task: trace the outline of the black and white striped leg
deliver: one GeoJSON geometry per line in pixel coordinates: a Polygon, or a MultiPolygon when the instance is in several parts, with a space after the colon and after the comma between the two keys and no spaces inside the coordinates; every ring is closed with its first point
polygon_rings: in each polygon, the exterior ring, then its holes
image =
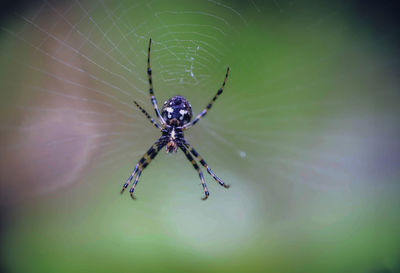
{"type": "Polygon", "coordinates": [[[185,147],[184,145],[179,145],[180,149],[182,150],[189,161],[190,161],[194,168],[198,173],[204,190],[205,195],[206,196],[201,199],[205,200],[208,198],[209,194],[209,192],[206,184],[204,178],[203,174],[200,169],[199,167],[189,152],[185,147]]]}
{"type": "Polygon", "coordinates": [[[149,84],[149,92],[152,104],[153,104],[155,112],[162,125],[166,123],[165,122],[160,113],[154,93],[152,81],[152,71],[150,65],[150,58],[151,40],[152,42],[151,37],[149,41],[148,51],[147,68],[147,72],[149,84]]]}
{"type": "Polygon", "coordinates": [[[135,105],[140,109],[143,114],[145,114],[145,115],[155,127],[161,130],[162,130],[161,126],[148,114],[146,110],[141,107],[136,101],[134,101],[135,105]]]}
{"type": "Polygon", "coordinates": [[[136,174],[139,168],[139,163],[137,163],[134,170],[123,186],[122,190],[121,191],[121,195],[129,185],[133,178],[136,174]]]}
{"type": "Polygon", "coordinates": [[[135,188],[141,173],[143,170],[151,161],[156,156],[159,151],[165,144],[165,142],[160,139],[156,141],[142,157],[136,165],[136,166],[130,177],[128,179],[123,186],[121,193],[122,194],[129,185],[132,180],[135,176],[136,174],[136,177],[133,184],[131,189],[130,190],[131,195],[133,198],[133,194],[134,188],[135,188]]]}
{"type": "Polygon", "coordinates": [[[140,166],[133,184],[129,191],[132,198],[132,199],[136,199],[135,198],[133,194],[135,190],[135,188],[139,180],[140,176],[142,172],[150,163],[156,156],[165,144],[164,142],[159,142],[156,148],[153,148],[154,145],[152,146],[146,154],[147,156],[141,166],[140,166]]]}
{"type": "Polygon", "coordinates": [[[199,114],[198,114],[194,120],[188,123],[184,126],[182,127],[185,129],[189,128],[197,123],[200,119],[206,115],[208,111],[216,100],[222,93],[226,83],[228,77],[229,71],[229,66],[227,69],[225,78],[223,83],[221,87],[213,98],[209,103],[205,109],[199,114]]]}
{"type": "Polygon", "coordinates": [[[207,170],[207,171],[214,179],[216,181],[222,186],[225,188],[229,188],[231,186],[227,184],[226,184],[216,175],[214,173],[211,169],[206,162],[199,154],[189,143],[185,142],[185,144],[184,144],[186,147],[190,152],[207,170]]]}
{"type": "Polygon", "coordinates": [[[131,198],[134,199],[136,198],[134,196],[133,193],[137,184],[139,180],[140,174],[141,176],[142,171],[144,168],[143,169],[139,169],[139,170],[136,177],[130,190],[129,190],[131,198]]]}

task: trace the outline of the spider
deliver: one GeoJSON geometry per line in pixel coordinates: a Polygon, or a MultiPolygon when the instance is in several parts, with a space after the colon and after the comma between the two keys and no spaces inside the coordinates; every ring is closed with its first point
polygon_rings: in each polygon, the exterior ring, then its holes
{"type": "Polygon", "coordinates": [[[182,96],[174,96],[165,102],[160,112],[158,107],[153,88],[152,81],[152,71],[150,65],[150,61],[151,38],[150,37],[148,49],[147,70],[149,85],[149,94],[157,117],[162,125],[159,125],[135,100],[134,103],[149,120],[152,124],[162,132],[162,136],[156,141],[142,157],[136,165],[132,173],[123,186],[121,195],[135,176],[135,179],[129,191],[132,198],[135,199],[133,194],[136,186],[143,171],[156,156],[165,145],[167,153],[176,153],[178,148],[182,150],[186,157],[191,163],[196,171],[198,172],[205,195],[202,199],[206,200],[210,195],[201,170],[193,157],[200,161],[209,174],[224,188],[229,188],[229,185],[226,184],[217,176],[214,173],[203,158],[199,154],[184,138],[184,131],[197,123],[201,118],[205,116],[216,100],[222,93],[225,86],[229,71],[229,66],[227,69],[224,81],[221,87],[205,109],[201,112],[191,122],[192,114],[192,109],[190,103],[182,96]]]}

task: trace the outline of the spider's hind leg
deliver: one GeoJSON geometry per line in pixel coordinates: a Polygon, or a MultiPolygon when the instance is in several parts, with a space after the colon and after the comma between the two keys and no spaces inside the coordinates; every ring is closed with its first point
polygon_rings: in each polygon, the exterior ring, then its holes
{"type": "Polygon", "coordinates": [[[162,130],[161,126],[148,114],[146,110],[139,105],[135,100],[134,102],[135,104],[141,111],[150,121],[155,127],[161,130],[162,130]]]}
{"type": "Polygon", "coordinates": [[[203,174],[200,169],[199,167],[189,152],[182,143],[181,145],[179,145],[180,148],[184,153],[187,158],[191,163],[195,169],[198,173],[202,184],[205,195],[206,196],[201,199],[205,200],[208,198],[209,194],[209,192],[206,184],[204,178],[203,174]]]}
{"type": "Polygon", "coordinates": [[[158,107],[156,98],[154,92],[153,87],[152,74],[152,70],[150,64],[150,59],[151,43],[151,39],[150,37],[148,49],[147,67],[147,71],[149,86],[149,92],[150,98],[152,103],[157,117],[162,125],[163,125],[166,123],[161,115],[158,107]]]}
{"type": "Polygon", "coordinates": [[[213,104],[216,100],[222,93],[224,89],[229,73],[229,68],[228,66],[226,73],[224,81],[222,85],[218,90],[216,94],[203,111],[198,114],[195,118],[195,119],[183,126],[184,129],[187,129],[194,125],[205,116],[212,106],[213,104]]]}

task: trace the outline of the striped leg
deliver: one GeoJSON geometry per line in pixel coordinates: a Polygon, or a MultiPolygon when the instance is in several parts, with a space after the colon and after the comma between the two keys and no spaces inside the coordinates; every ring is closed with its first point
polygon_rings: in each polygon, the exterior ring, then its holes
{"type": "Polygon", "coordinates": [[[217,176],[216,176],[206,162],[198,153],[189,143],[185,142],[185,144],[184,144],[186,147],[194,157],[196,157],[200,162],[207,170],[207,171],[219,184],[225,188],[229,188],[231,186],[227,184],[226,184],[217,176]]]}
{"type": "Polygon", "coordinates": [[[138,181],[143,169],[139,169],[139,170],[132,186],[129,192],[130,192],[130,195],[132,199],[136,199],[133,194],[133,193],[138,182],[138,181]]]}
{"type": "Polygon", "coordinates": [[[146,110],[141,107],[136,101],[134,101],[135,105],[140,109],[143,114],[145,114],[145,115],[155,127],[161,130],[162,130],[161,126],[148,114],[146,110]]]}
{"type": "Polygon", "coordinates": [[[139,162],[141,165],[142,164],[139,168],[138,172],[133,184],[129,191],[132,198],[132,199],[136,199],[135,198],[133,194],[135,190],[135,188],[139,180],[139,178],[142,172],[150,163],[155,157],[165,144],[164,142],[159,142],[157,146],[156,147],[152,146],[148,151],[142,158],[139,162]],[[141,162],[143,158],[145,158],[143,162],[141,163],[141,162]]]}
{"type": "Polygon", "coordinates": [[[204,190],[205,195],[206,196],[201,199],[205,200],[208,198],[209,194],[207,187],[207,186],[204,179],[203,174],[199,168],[199,167],[189,152],[185,147],[184,145],[179,145],[180,149],[184,152],[187,158],[191,163],[195,169],[198,173],[204,190]]]}
{"type": "Polygon", "coordinates": [[[216,100],[222,93],[226,83],[228,77],[229,71],[229,67],[228,67],[224,81],[221,87],[217,92],[217,93],[210,102],[204,110],[199,114],[198,114],[194,120],[188,123],[184,126],[182,127],[185,129],[189,128],[197,123],[200,119],[206,115],[208,111],[216,100]]]}
{"type": "Polygon", "coordinates": [[[129,185],[131,181],[136,174],[136,171],[137,173],[139,167],[139,163],[137,163],[134,170],[123,186],[122,190],[121,191],[121,195],[129,185]]]}
{"type": "MultiPolygon", "coordinates": [[[[123,186],[121,193],[121,195],[124,191],[129,185],[132,180],[135,176],[136,174],[136,177],[132,187],[134,188],[134,187],[137,183],[139,177],[142,171],[151,161],[157,154],[160,149],[165,145],[164,142],[159,140],[157,140],[143,156],[136,165],[134,170],[123,186]]],[[[130,193],[131,191],[131,197],[133,192],[131,187],[130,193]]]]}
{"type": "Polygon", "coordinates": [[[153,104],[155,111],[156,114],[162,125],[166,123],[165,122],[161,115],[159,110],[158,108],[157,101],[155,97],[153,88],[152,79],[152,71],[150,65],[150,57],[151,41],[152,41],[150,37],[148,51],[148,56],[147,63],[148,65],[147,70],[149,85],[149,92],[152,104],[153,104]]]}

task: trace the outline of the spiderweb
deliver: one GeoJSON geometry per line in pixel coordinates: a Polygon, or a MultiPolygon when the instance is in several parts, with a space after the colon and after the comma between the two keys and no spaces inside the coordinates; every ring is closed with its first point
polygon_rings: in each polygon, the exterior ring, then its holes
{"type": "MultiPolygon", "coordinates": [[[[234,196],[213,187],[219,200],[230,201],[235,198],[242,200],[220,213],[232,216],[226,226],[237,225],[233,234],[245,239],[247,231],[264,229],[263,222],[255,222],[258,215],[277,225],[304,217],[319,216],[331,208],[346,207],[359,197],[358,193],[374,186],[383,169],[392,178],[398,173],[395,164],[385,165],[384,161],[395,162],[399,156],[380,151],[399,151],[396,102],[398,81],[392,71],[399,65],[393,48],[382,53],[381,47],[393,44],[393,33],[372,36],[369,30],[352,23],[346,13],[354,10],[350,4],[330,4],[312,1],[306,5],[296,1],[169,1],[41,1],[12,15],[1,27],[1,47],[2,91],[2,137],[2,199],[6,200],[55,194],[67,188],[94,185],[84,180],[95,181],[97,190],[107,185],[107,190],[118,190],[139,158],[160,135],[134,105],[133,100],[137,101],[154,117],[148,94],[146,71],[148,38],[153,38],[151,62],[156,95],[159,105],[172,96],[178,94],[185,96],[192,104],[195,114],[205,107],[221,85],[228,65],[231,70],[226,89],[207,116],[186,135],[187,139],[205,158],[216,173],[234,186],[230,190],[234,196]],[[379,96],[375,91],[383,89],[377,82],[385,82],[384,90],[379,96]],[[97,181],[102,175],[114,182],[97,181]]],[[[146,169],[148,180],[178,181],[180,177],[197,179],[195,172],[181,153],[173,158],[160,153],[154,168],[146,169]]],[[[169,194],[190,200],[202,192],[197,180],[197,191],[184,196],[183,192],[191,192],[194,187],[187,186],[180,192],[172,188],[163,188],[169,194]]],[[[216,236],[197,229],[189,223],[179,228],[180,235],[190,237],[190,229],[205,235],[216,236]]],[[[143,187],[143,194],[165,196],[153,186],[147,190],[143,187]]],[[[173,216],[176,221],[187,216],[188,212],[183,209],[173,216]]],[[[369,15],[364,20],[375,20],[374,15],[369,15]]],[[[180,206],[175,201],[170,201],[176,209],[180,206]]],[[[318,221],[331,221],[321,216],[318,221]]],[[[333,218],[343,216],[338,212],[333,218]]]]}
{"type": "Polygon", "coordinates": [[[18,102],[10,107],[25,113],[17,129],[24,138],[24,145],[19,140],[11,149],[21,150],[23,145],[41,150],[45,147],[52,156],[45,158],[38,150],[22,156],[28,162],[44,160],[41,164],[57,161],[65,167],[65,175],[45,170],[47,177],[34,176],[46,185],[38,185],[38,191],[50,191],[65,183],[71,183],[75,178],[75,171],[95,160],[106,164],[118,157],[136,158],[145,148],[133,153],[123,153],[136,143],[135,136],[148,134],[157,137],[148,124],[141,124],[144,120],[132,103],[135,99],[151,113],[149,105],[147,79],[145,73],[146,50],[149,38],[153,37],[152,65],[155,72],[156,93],[160,103],[175,94],[189,95],[202,92],[202,102],[192,102],[198,112],[219,87],[227,65],[224,61],[229,48],[226,36],[236,32],[233,26],[236,17],[245,25],[245,19],[232,7],[213,1],[196,6],[193,2],[189,5],[183,1],[172,4],[181,6],[179,11],[160,1],[156,2],[86,1],[61,2],[43,1],[31,11],[15,15],[15,26],[7,25],[2,29],[13,49],[3,55],[3,61],[9,63],[12,68],[20,71],[21,81],[7,82],[8,87],[27,97],[33,97],[33,101],[27,98],[25,103],[18,102]],[[77,149],[65,149],[69,144],[77,149]]]}

